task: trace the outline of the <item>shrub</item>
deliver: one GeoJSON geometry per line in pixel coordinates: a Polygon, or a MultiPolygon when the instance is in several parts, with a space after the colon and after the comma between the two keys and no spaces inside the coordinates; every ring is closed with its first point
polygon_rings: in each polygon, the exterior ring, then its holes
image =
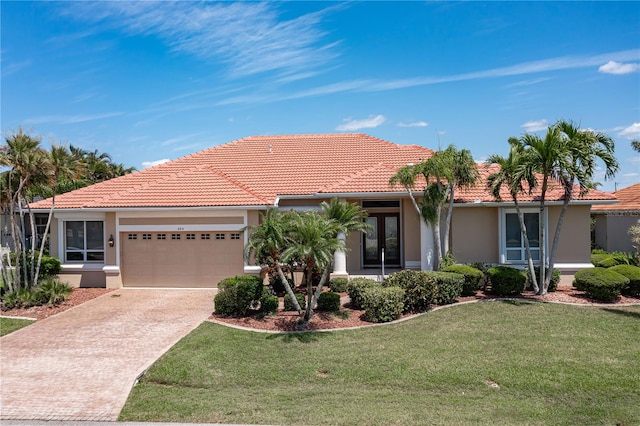
{"type": "Polygon", "coordinates": [[[608,268],[619,265],[629,264],[629,260],[628,256],[624,253],[610,253],[612,254],[606,255],[595,262],[594,265],[598,267],[608,268]]]}
{"type": "Polygon", "coordinates": [[[332,278],[329,282],[329,287],[333,293],[334,292],[339,293],[346,292],[347,287],[348,283],[348,279],[346,278],[332,278]]]}
{"type": "Polygon", "coordinates": [[[214,298],[215,312],[225,315],[233,315],[242,316],[247,315],[254,302],[262,299],[265,290],[261,277],[247,275],[225,278],[217,284],[219,291],[214,298]]]}
{"type": "Polygon", "coordinates": [[[6,292],[2,297],[2,305],[1,303],[2,310],[9,310],[15,308],[26,308],[34,306],[40,304],[38,301],[36,292],[29,289],[22,288],[15,290],[6,292]]]}
{"type": "Polygon", "coordinates": [[[622,289],[629,284],[629,279],[622,275],[610,269],[598,267],[586,269],[577,272],[574,276],[574,284],[577,289],[583,291],[591,298],[602,301],[611,301],[616,299],[620,294],[622,289]]]}
{"type": "Polygon", "coordinates": [[[434,279],[437,284],[437,292],[436,303],[440,305],[450,304],[455,302],[457,298],[461,295],[465,279],[463,275],[458,273],[437,271],[425,271],[425,273],[434,279]]]}
{"type": "Polygon", "coordinates": [[[348,281],[347,288],[347,292],[350,298],[351,307],[355,309],[362,309],[363,305],[363,297],[362,292],[368,287],[374,286],[378,286],[378,284],[375,280],[364,278],[355,278],[348,281]]]}
{"type": "Polygon", "coordinates": [[[55,305],[64,301],[72,292],[72,288],[66,283],[60,282],[59,279],[49,276],[40,282],[35,289],[36,299],[44,304],[55,305]]]}
{"type": "Polygon", "coordinates": [[[488,273],[491,286],[493,292],[499,295],[510,295],[519,294],[525,289],[526,277],[521,271],[513,267],[505,266],[497,266],[495,267],[489,268],[488,273]]]}
{"type": "Polygon", "coordinates": [[[481,282],[484,275],[482,271],[474,267],[466,265],[456,264],[442,269],[442,271],[447,272],[452,272],[464,275],[464,281],[461,295],[467,296],[475,295],[477,291],[481,288],[481,282]]]}
{"type": "Polygon", "coordinates": [[[590,258],[591,263],[595,266],[599,266],[597,265],[604,259],[609,257],[610,255],[606,252],[599,250],[598,251],[594,250],[591,255],[590,258]]]}
{"type": "Polygon", "coordinates": [[[640,296],[640,267],[635,266],[631,265],[618,265],[609,269],[624,276],[629,280],[629,284],[622,289],[621,293],[628,296],[635,297],[640,296]]]}
{"type": "Polygon", "coordinates": [[[340,294],[333,292],[324,292],[319,295],[317,303],[317,310],[320,311],[332,312],[336,312],[340,310],[340,294]]]}
{"type": "MultiPolygon", "coordinates": [[[[61,270],[61,262],[59,259],[45,255],[43,255],[40,269],[39,276],[43,278],[53,277],[59,274],[61,270]]],[[[36,252],[36,263],[38,254],[36,252]]]]}
{"type": "Polygon", "coordinates": [[[438,284],[435,278],[424,271],[403,270],[392,274],[383,281],[383,286],[388,287],[392,287],[397,286],[404,290],[405,297],[404,302],[404,308],[405,312],[423,312],[428,310],[431,305],[436,303],[438,296],[438,284]]]}
{"type": "Polygon", "coordinates": [[[273,313],[277,312],[279,304],[279,300],[277,296],[273,295],[267,295],[262,298],[261,303],[261,311],[265,313],[273,313]]]}
{"type": "Polygon", "coordinates": [[[404,310],[404,304],[405,296],[404,291],[400,287],[394,286],[385,287],[379,286],[368,286],[363,293],[363,303],[365,311],[364,317],[366,321],[377,322],[388,322],[400,318],[404,310]]]}
{"type": "MultiPolygon", "coordinates": [[[[287,311],[296,311],[296,309],[288,293],[284,297],[284,310],[287,311]]],[[[299,294],[295,294],[295,296],[300,306],[300,308],[304,310],[306,307],[306,300],[304,295],[297,293],[299,294]]]]}
{"type": "MultiPolygon", "coordinates": [[[[551,292],[556,291],[561,277],[560,270],[554,268],[552,274],[551,280],[548,289],[551,292]]],[[[525,274],[526,274],[526,288],[532,288],[532,282],[530,272],[527,267],[525,274]]],[[[536,275],[537,282],[540,286],[540,267],[533,267],[536,275]]]]}

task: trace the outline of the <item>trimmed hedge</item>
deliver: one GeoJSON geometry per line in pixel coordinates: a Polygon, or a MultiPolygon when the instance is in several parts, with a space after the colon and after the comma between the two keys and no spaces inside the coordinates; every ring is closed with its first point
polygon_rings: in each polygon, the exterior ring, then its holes
{"type": "Polygon", "coordinates": [[[442,305],[454,303],[461,295],[465,280],[464,275],[452,272],[436,271],[424,271],[436,281],[438,291],[436,301],[437,305],[442,305]]]}
{"type": "MultiPolygon", "coordinates": [[[[559,269],[554,268],[552,273],[552,277],[548,289],[548,291],[552,292],[556,291],[561,278],[561,274],[559,269]]],[[[531,275],[529,270],[527,267],[526,272],[526,288],[531,288],[532,284],[531,275]]],[[[540,285],[540,266],[533,267],[534,268],[538,285],[540,285]]]]}
{"type": "Polygon", "coordinates": [[[317,303],[317,311],[336,312],[340,310],[340,294],[333,292],[324,292],[319,295],[317,303]]]}
{"type": "Polygon", "coordinates": [[[621,292],[624,295],[634,297],[640,297],[640,267],[635,266],[631,265],[617,265],[609,269],[624,276],[629,279],[629,284],[622,289],[621,292]]]}
{"type": "Polygon", "coordinates": [[[517,268],[506,266],[496,266],[488,269],[488,273],[492,291],[496,294],[504,296],[511,295],[516,295],[521,293],[525,290],[526,278],[524,274],[517,268]]]}
{"type": "Polygon", "coordinates": [[[392,274],[383,280],[383,287],[400,287],[404,292],[404,312],[424,312],[428,310],[430,306],[436,303],[438,296],[438,284],[436,280],[425,271],[403,270],[392,274]]]}
{"type": "Polygon", "coordinates": [[[332,278],[329,282],[329,287],[332,292],[340,293],[345,292],[347,291],[348,279],[346,278],[332,278]]]}
{"type": "Polygon", "coordinates": [[[250,310],[253,302],[262,300],[265,290],[268,291],[264,286],[261,278],[256,276],[244,275],[224,279],[218,283],[218,287],[219,291],[214,298],[215,313],[226,315],[245,316],[250,310]]]}
{"type": "Polygon", "coordinates": [[[577,272],[574,276],[574,285],[578,290],[583,291],[591,298],[601,301],[613,301],[620,295],[623,288],[629,285],[629,279],[623,275],[610,269],[599,267],[584,269],[577,272]]]}
{"type": "Polygon", "coordinates": [[[400,318],[404,310],[405,292],[400,287],[394,286],[385,287],[379,286],[368,286],[363,292],[363,303],[365,311],[364,317],[366,321],[374,322],[378,323],[383,322],[388,322],[400,318]]]}
{"type": "MultiPolygon", "coordinates": [[[[296,311],[296,309],[288,293],[284,297],[284,310],[287,311],[296,311]]],[[[304,295],[302,294],[296,293],[295,296],[301,309],[306,309],[306,299],[304,295]]]]}
{"type": "Polygon", "coordinates": [[[279,300],[278,296],[272,295],[269,294],[263,297],[261,301],[261,312],[268,313],[273,313],[277,312],[279,305],[279,300]]]}
{"type": "Polygon", "coordinates": [[[375,280],[364,278],[355,278],[348,281],[347,288],[347,292],[350,298],[351,307],[354,309],[362,309],[364,300],[363,297],[363,293],[366,288],[379,285],[375,280]]]}
{"type": "MultiPolygon", "coordinates": [[[[597,267],[609,268],[614,266],[621,265],[629,264],[629,260],[628,256],[624,253],[611,253],[602,257],[598,257],[596,261],[592,263],[597,267]]],[[[592,259],[595,256],[599,255],[592,255],[592,259]]]]}
{"type": "Polygon", "coordinates": [[[474,267],[467,265],[455,264],[441,270],[445,272],[451,272],[461,274],[464,276],[464,281],[461,294],[464,296],[471,296],[476,294],[481,287],[481,283],[484,276],[482,271],[474,267]]]}

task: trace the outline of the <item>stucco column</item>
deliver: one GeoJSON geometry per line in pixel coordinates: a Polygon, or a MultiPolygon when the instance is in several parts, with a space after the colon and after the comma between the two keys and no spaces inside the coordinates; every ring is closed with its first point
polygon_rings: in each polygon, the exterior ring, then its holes
{"type": "MultiPolygon", "coordinates": [[[[334,254],[334,267],[332,272],[331,277],[348,277],[346,257],[346,252],[343,250],[336,250],[334,254]]],[[[339,240],[345,242],[347,236],[343,233],[339,233],[337,237],[339,240]]]]}
{"type": "Polygon", "coordinates": [[[420,218],[420,237],[421,265],[420,269],[424,271],[425,270],[433,270],[434,264],[433,230],[420,218]]]}

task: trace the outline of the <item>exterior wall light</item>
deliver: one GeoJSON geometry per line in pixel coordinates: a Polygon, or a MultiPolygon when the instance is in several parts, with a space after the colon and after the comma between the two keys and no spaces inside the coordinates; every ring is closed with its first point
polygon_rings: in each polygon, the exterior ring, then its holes
{"type": "Polygon", "coordinates": [[[113,235],[110,235],[109,240],[108,238],[108,243],[109,247],[114,247],[114,240],[113,235]]]}

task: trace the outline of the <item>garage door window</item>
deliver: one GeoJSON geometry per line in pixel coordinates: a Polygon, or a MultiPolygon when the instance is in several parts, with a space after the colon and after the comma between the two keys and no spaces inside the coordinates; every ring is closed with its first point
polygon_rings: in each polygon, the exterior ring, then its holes
{"type": "Polygon", "coordinates": [[[104,262],[104,225],[102,221],[66,221],[65,225],[66,245],[65,249],[66,261],[104,262]]]}

